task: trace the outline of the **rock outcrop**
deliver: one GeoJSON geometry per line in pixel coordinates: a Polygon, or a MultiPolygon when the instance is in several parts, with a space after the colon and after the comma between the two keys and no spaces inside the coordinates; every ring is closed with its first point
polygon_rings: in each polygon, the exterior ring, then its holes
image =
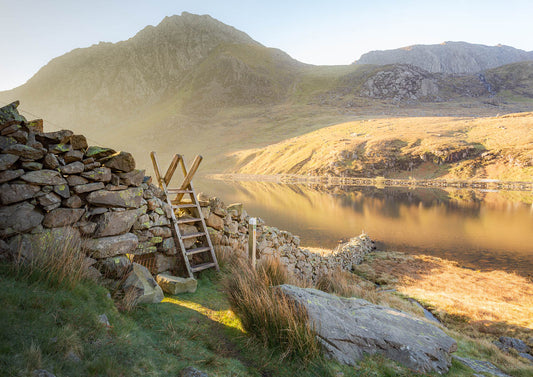
{"type": "Polygon", "coordinates": [[[354,365],[366,354],[381,354],[419,372],[431,372],[446,373],[451,365],[451,353],[458,349],[455,341],[434,325],[398,310],[372,304],[365,300],[353,298],[342,298],[318,290],[287,285],[281,285],[280,289],[283,294],[297,303],[307,314],[327,355],[345,364],[354,365]]]}

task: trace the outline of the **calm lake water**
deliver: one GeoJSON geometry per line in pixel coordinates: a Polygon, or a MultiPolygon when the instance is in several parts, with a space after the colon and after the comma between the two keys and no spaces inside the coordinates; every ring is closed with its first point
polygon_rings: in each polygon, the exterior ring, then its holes
{"type": "Polygon", "coordinates": [[[522,275],[533,274],[533,207],[532,202],[533,193],[505,192],[487,192],[460,190],[419,189],[358,187],[319,187],[307,185],[289,185],[261,182],[230,182],[199,179],[195,183],[195,190],[218,196],[227,204],[242,202],[250,215],[261,217],[267,224],[300,235],[303,246],[334,248],[338,242],[359,235],[363,230],[376,241],[380,249],[432,255],[459,262],[462,266],[483,270],[495,269],[516,272],[522,275]]]}

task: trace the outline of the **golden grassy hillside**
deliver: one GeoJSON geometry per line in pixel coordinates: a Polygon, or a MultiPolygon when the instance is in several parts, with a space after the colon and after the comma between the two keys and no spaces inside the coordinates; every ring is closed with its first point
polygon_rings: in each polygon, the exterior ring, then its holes
{"type": "Polygon", "coordinates": [[[233,156],[238,160],[235,171],[247,174],[282,174],[356,176],[373,176],[429,178],[490,178],[506,180],[533,180],[533,112],[490,117],[415,117],[374,119],[349,122],[328,127],[263,148],[236,152],[233,156]]]}

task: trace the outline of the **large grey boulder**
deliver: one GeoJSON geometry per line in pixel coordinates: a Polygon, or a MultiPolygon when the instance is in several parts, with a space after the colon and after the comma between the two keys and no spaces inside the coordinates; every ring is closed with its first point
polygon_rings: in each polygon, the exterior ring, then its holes
{"type": "Polygon", "coordinates": [[[122,287],[126,293],[132,295],[136,303],[158,303],[162,301],[164,297],[163,291],[156,282],[147,268],[137,263],[133,263],[132,268],[122,287]]]}
{"type": "Polygon", "coordinates": [[[91,192],[87,197],[87,201],[91,204],[95,205],[115,207],[134,208],[139,208],[141,205],[143,197],[142,198],[143,190],[139,187],[118,191],[99,190],[91,192]]]}
{"type": "Polygon", "coordinates": [[[157,282],[164,292],[174,295],[187,292],[192,293],[196,292],[197,286],[197,280],[193,278],[184,278],[173,276],[167,273],[161,273],[156,276],[157,282]]]}
{"type": "Polygon", "coordinates": [[[130,232],[122,235],[98,238],[86,239],[84,242],[84,246],[88,254],[97,259],[107,258],[122,254],[128,254],[135,250],[138,244],[138,237],[130,232]]]}
{"type": "Polygon", "coordinates": [[[284,294],[305,309],[321,343],[327,355],[345,364],[354,365],[366,354],[381,354],[419,372],[433,372],[446,373],[451,365],[451,353],[457,349],[457,343],[436,326],[406,313],[386,307],[375,305],[365,300],[353,298],[342,298],[314,289],[297,287],[289,285],[278,286],[284,294]]]}

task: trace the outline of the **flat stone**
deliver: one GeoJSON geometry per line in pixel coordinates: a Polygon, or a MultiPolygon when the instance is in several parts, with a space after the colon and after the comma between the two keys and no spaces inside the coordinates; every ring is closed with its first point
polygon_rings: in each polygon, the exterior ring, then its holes
{"type": "Polygon", "coordinates": [[[66,178],[69,186],[74,186],[87,184],[89,181],[86,179],[77,175],[73,175],[66,178]]]}
{"type": "Polygon", "coordinates": [[[88,179],[93,181],[104,182],[109,182],[111,179],[111,171],[109,168],[105,167],[100,167],[102,168],[97,168],[92,170],[81,173],[81,176],[88,179]]]}
{"type": "Polygon", "coordinates": [[[107,258],[123,254],[129,254],[133,252],[138,244],[138,240],[137,236],[131,233],[127,233],[122,235],[98,238],[88,239],[84,240],[84,246],[88,254],[97,259],[107,258]]]}
{"type": "Polygon", "coordinates": [[[53,144],[49,145],[48,150],[50,153],[57,154],[61,154],[66,153],[72,150],[72,146],[70,144],[60,143],[58,144],[53,144]]]}
{"type": "Polygon", "coordinates": [[[61,205],[61,203],[59,201],[58,203],[54,203],[47,206],[43,206],[42,208],[43,208],[45,212],[49,212],[60,207],[61,205]]]}
{"type": "Polygon", "coordinates": [[[2,183],[10,181],[20,177],[21,176],[25,173],[25,171],[21,169],[16,169],[18,170],[10,170],[0,171],[0,183],[2,183]]]}
{"type": "Polygon", "coordinates": [[[142,188],[138,187],[139,188],[131,188],[126,190],[120,191],[113,191],[101,190],[92,192],[87,196],[87,200],[90,204],[114,207],[133,208],[139,208],[142,203],[142,188]]]}
{"type": "Polygon", "coordinates": [[[54,204],[59,203],[61,202],[61,198],[56,194],[52,192],[41,196],[38,199],[39,204],[44,207],[50,206],[54,204]]]}
{"type": "Polygon", "coordinates": [[[22,128],[21,124],[17,123],[13,124],[11,124],[11,125],[1,130],[0,134],[5,136],[6,135],[12,135],[12,134],[17,132],[22,129],[22,128]]]}
{"type": "Polygon", "coordinates": [[[120,183],[129,186],[139,186],[142,184],[145,174],[145,170],[132,170],[132,171],[125,173],[124,172],[118,173],[118,177],[120,178],[120,183]]]}
{"type": "Polygon", "coordinates": [[[92,207],[89,212],[89,216],[91,216],[100,215],[105,213],[109,211],[109,209],[105,207],[92,207]]]}
{"type": "Polygon", "coordinates": [[[86,138],[84,135],[72,135],[70,138],[70,142],[74,150],[83,150],[87,149],[88,146],[86,138]]]}
{"type": "Polygon", "coordinates": [[[373,304],[365,300],[353,298],[343,298],[314,289],[297,287],[288,285],[282,285],[278,287],[284,295],[298,304],[307,313],[310,322],[316,330],[318,339],[327,355],[344,364],[354,365],[367,354],[380,354],[419,372],[426,373],[430,372],[447,373],[451,364],[451,353],[457,349],[457,343],[435,325],[398,310],[373,304]]]}
{"type": "Polygon", "coordinates": [[[121,151],[108,157],[102,160],[104,166],[108,167],[114,170],[125,172],[132,172],[135,168],[135,161],[131,153],[121,151]]]}
{"type": "Polygon", "coordinates": [[[78,174],[83,172],[84,170],[85,165],[81,162],[80,161],[76,161],[64,166],[60,167],[60,170],[62,174],[69,175],[78,174]]]}
{"type": "Polygon", "coordinates": [[[21,176],[21,179],[27,182],[36,184],[41,185],[60,185],[67,184],[67,181],[62,177],[58,171],[50,170],[43,170],[39,171],[34,171],[28,172],[21,176]]]}
{"type": "Polygon", "coordinates": [[[166,293],[174,295],[187,292],[192,293],[196,292],[197,286],[197,280],[193,278],[186,278],[176,277],[165,273],[161,273],[156,276],[156,280],[158,284],[162,289],[166,293]]]}
{"type": "Polygon", "coordinates": [[[76,195],[72,195],[74,196],[70,196],[67,200],[66,199],[63,203],[64,206],[70,208],[80,208],[83,204],[83,203],[80,197],[76,195]]]}
{"type": "Polygon", "coordinates": [[[66,155],[63,156],[65,162],[68,163],[79,161],[81,161],[82,160],[84,155],[83,151],[82,151],[74,149],[64,154],[66,155]]]}
{"type": "Polygon", "coordinates": [[[483,373],[487,373],[492,376],[501,377],[511,377],[503,372],[490,362],[471,359],[454,355],[453,358],[463,364],[470,368],[475,372],[483,373]]]}
{"type": "Polygon", "coordinates": [[[40,190],[39,186],[28,184],[13,184],[5,183],[0,186],[0,203],[3,205],[7,205],[29,199],[33,198],[40,190]]]}
{"type": "Polygon", "coordinates": [[[102,190],[105,186],[102,182],[93,182],[95,183],[91,183],[80,185],[74,186],[73,189],[76,194],[86,193],[89,192],[93,192],[98,190],[102,190]]]}
{"type": "Polygon", "coordinates": [[[61,131],[47,132],[40,132],[35,134],[36,138],[39,142],[43,143],[43,145],[48,146],[51,144],[63,144],[68,142],[73,134],[73,132],[69,130],[59,130],[61,131]]]}
{"type": "Polygon", "coordinates": [[[163,292],[146,267],[136,263],[132,263],[132,269],[122,287],[127,294],[134,295],[136,304],[149,303],[158,303],[162,301],[164,297],[163,292]]]}
{"type": "Polygon", "coordinates": [[[81,217],[85,212],[85,210],[80,208],[81,209],[63,208],[57,208],[50,212],[45,215],[43,222],[43,226],[49,228],[64,227],[78,222],[81,217]]]}
{"type": "Polygon", "coordinates": [[[70,190],[68,185],[66,184],[62,184],[64,185],[56,185],[53,187],[53,191],[60,196],[65,199],[69,198],[70,196],[70,190]]]}
{"type": "Polygon", "coordinates": [[[52,170],[57,169],[60,165],[58,158],[53,154],[49,153],[45,155],[44,160],[44,167],[45,167],[52,170]]]}
{"type": "Polygon", "coordinates": [[[98,225],[95,235],[97,237],[111,236],[129,232],[137,218],[138,214],[138,210],[126,210],[128,211],[116,212],[114,211],[105,213],[94,220],[98,225]]]}
{"type": "Polygon", "coordinates": [[[44,217],[39,210],[38,210],[32,205],[26,202],[10,205],[0,208],[0,236],[4,237],[8,237],[17,233],[27,232],[39,225],[40,225],[44,217]]]}
{"type": "Polygon", "coordinates": [[[4,149],[3,153],[7,153],[9,154],[18,156],[25,159],[32,160],[37,160],[42,158],[46,153],[42,150],[37,149],[21,144],[16,144],[8,147],[4,149]]]}
{"type": "Polygon", "coordinates": [[[44,124],[43,119],[37,119],[30,121],[26,122],[26,126],[30,131],[34,133],[43,132],[44,124]]]}
{"type": "Polygon", "coordinates": [[[97,159],[104,158],[116,153],[116,151],[112,149],[103,147],[95,146],[89,146],[84,155],[88,158],[93,157],[91,158],[97,159]]]}
{"type": "Polygon", "coordinates": [[[19,156],[11,154],[0,154],[0,170],[6,170],[10,168],[19,158],[19,156]]]}
{"type": "Polygon", "coordinates": [[[43,164],[33,161],[29,161],[27,162],[22,162],[22,164],[21,165],[24,170],[29,171],[33,171],[42,170],[43,166],[43,164]]]}
{"type": "Polygon", "coordinates": [[[19,130],[9,135],[11,137],[15,139],[18,143],[22,144],[26,144],[28,141],[28,132],[21,130],[19,130]]]}

